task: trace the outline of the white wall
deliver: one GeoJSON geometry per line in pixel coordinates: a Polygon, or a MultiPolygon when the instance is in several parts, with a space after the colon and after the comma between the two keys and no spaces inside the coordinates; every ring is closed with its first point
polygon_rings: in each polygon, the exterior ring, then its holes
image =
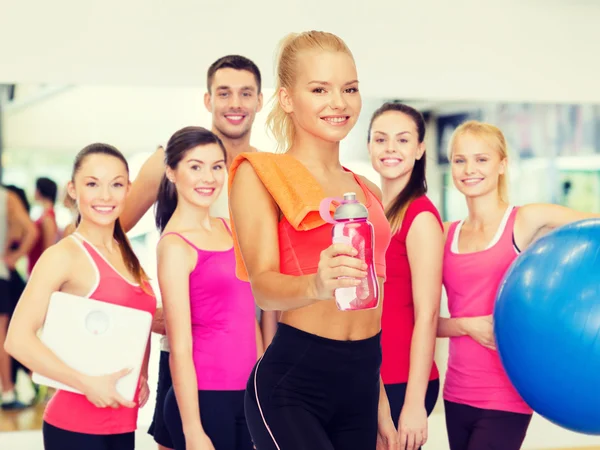
{"type": "MultiPolygon", "coordinates": [[[[65,87],[52,95],[44,96],[35,101],[28,101],[28,94],[19,94],[14,103],[6,106],[3,114],[4,146],[7,152],[22,154],[24,158],[45,153],[56,154],[75,153],[86,145],[97,141],[110,143],[126,154],[151,151],[158,145],[165,145],[172,134],[182,127],[192,125],[211,127],[211,116],[204,106],[203,99],[205,88],[199,87],[98,86],[86,86],[65,87]]],[[[252,139],[253,144],[268,150],[271,144],[265,132],[264,122],[267,113],[259,113],[256,119],[252,139]]],[[[265,99],[272,95],[272,89],[264,91],[265,99]]],[[[33,91],[31,87],[25,85],[25,91],[33,91]]]]}
{"type": "Polygon", "coordinates": [[[272,85],[273,56],[277,42],[288,32],[317,29],[335,32],[345,39],[356,56],[364,95],[438,99],[482,99],[599,102],[600,63],[596,56],[600,33],[600,3],[587,0],[511,0],[493,1],[461,0],[450,2],[439,0],[349,0],[343,3],[314,0],[291,1],[284,4],[279,0],[242,1],[144,0],[85,2],[74,0],[57,0],[53,2],[4,2],[0,16],[0,81],[128,85],[203,86],[207,67],[213,60],[227,53],[241,53],[255,60],[262,69],[267,87],[272,85]]]}

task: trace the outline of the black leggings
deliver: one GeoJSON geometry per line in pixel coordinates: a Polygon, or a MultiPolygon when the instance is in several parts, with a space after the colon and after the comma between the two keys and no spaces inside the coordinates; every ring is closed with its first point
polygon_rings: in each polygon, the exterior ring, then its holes
{"type": "MultiPolygon", "coordinates": [[[[407,387],[408,383],[401,383],[397,384],[388,384],[384,386],[390,405],[390,409],[392,420],[397,429],[398,425],[399,419],[405,400],[407,387]]],[[[440,385],[439,380],[431,380],[428,384],[425,397],[425,406],[428,416],[432,413],[438,398],[440,385]]],[[[420,450],[423,447],[419,447],[420,450]]]]}
{"type": "Polygon", "coordinates": [[[447,431],[451,450],[520,450],[531,420],[532,415],[505,411],[483,409],[444,400],[447,431]]]}
{"type": "Polygon", "coordinates": [[[152,422],[149,428],[148,433],[154,437],[155,442],[162,446],[170,449],[174,448],[170,435],[165,423],[164,412],[164,406],[166,397],[172,384],[169,361],[170,356],[168,351],[161,351],[160,356],[155,408],[152,422]]]}
{"type": "Polygon", "coordinates": [[[105,435],[97,435],[74,432],[55,427],[43,421],[42,433],[43,431],[44,450],[133,450],[135,447],[135,432],[119,434],[105,435]]]}
{"type": "MultiPolygon", "coordinates": [[[[392,419],[397,428],[401,411],[404,404],[406,393],[407,383],[401,383],[397,384],[390,384],[384,385],[390,406],[392,419]]],[[[440,386],[439,379],[429,381],[425,397],[425,406],[428,416],[432,413],[438,398],[440,386]]]]}
{"type": "Polygon", "coordinates": [[[323,338],[280,323],[273,341],[253,370],[247,386],[245,401],[245,410],[249,428],[257,450],[346,450],[351,449],[372,450],[376,448],[381,356],[380,335],[358,341],[340,341],[323,338]]]}
{"type": "MultiPolygon", "coordinates": [[[[244,390],[238,391],[198,391],[198,398],[200,409],[200,418],[203,428],[216,450],[252,450],[253,446],[244,415],[244,390]]],[[[167,428],[175,450],[186,450],[186,443],[181,418],[173,388],[171,386],[165,398],[163,419],[167,428]]]]}

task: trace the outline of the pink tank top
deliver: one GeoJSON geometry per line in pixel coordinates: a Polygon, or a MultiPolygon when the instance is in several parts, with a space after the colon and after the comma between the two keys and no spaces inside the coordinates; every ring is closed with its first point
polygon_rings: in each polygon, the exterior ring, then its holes
{"type": "MultiPolygon", "coordinates": [[[[52,397],[45,410],[44,421],[56,427],[73,432],[104,435],[126,433],[135,431],[137,427],[138,407],[130,408],[123,407],[115,408],[99,408],[90,403],[84,395],[58,390],[52,397]]],[[[87,297],[97,300],[149,312],[154,315],[156,308],[156,298],[146,292],[153,292],[148,284],[145,291],[138,285],[128,281],[88,242],[79,233],[69,236],[81,245],[82,249],[89,257],[97,272],[97,284],[87,297]]],[[[133,401],[138,402],[139,389],[133,401]]]]}
{"type": "MultiPolygon", "coordinates": [[[[443,281],[447,293],[449,310],[452,318],[492,315],[497,291],[508,268],[518,255],[513,242],[513,229],[518,207],[509,207],[494,238],[486,250],[463,254],[458,253],[458,237],[463,221],[451,223],[445,245],[443,268],[443,281]]],[[[502,366],[497,352],[483,347],[469,336],[451,337],[448,365],[443,393],[445,400],[468,405],[479,408],[531,414],[532,410],[520,397],[509,380],[502,366]]]]}
{"type": "MultiPolygon", "coordinates": [[[[193,357],[197,380],[198,390],[243,390],[257,360],[255,303],[249,282],[240,281],[235,274],[235,256],[233,248],[223,251],[209,251],[200,249],[179,233],[165,233],[162,237],[172,234],[178,236],[195,249],[198,255],[197,263],[189,278],[190,312],[191,316],[193,347],[193,357]]],[[[229,232],[230,232],[225,220],[221,219],[229,232]]]]}

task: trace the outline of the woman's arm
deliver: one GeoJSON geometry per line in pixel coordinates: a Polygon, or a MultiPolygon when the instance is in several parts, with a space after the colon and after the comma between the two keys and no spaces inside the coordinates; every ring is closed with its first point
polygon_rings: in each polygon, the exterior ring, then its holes
{"type": "Polygon", "coordinates": [[[439,337],[452,337],[469,336],[481,345],[491,350],[496,350],[493,323],[493,314],[486,316],[467,317],[457,318],[439,318],[437,332],[439,337]]]}
{"type": "Polygon", "coordinates": [[[164,311],[162,307],[156,308],[156,310],[152,324],[152,328],[151,331],[158,334],[162,335],[166,335],[165,320],[164,315],[164,311]]]}
{"type": "Polygon", "coordinates": [[[149,364],[149,360],[151,352],[151,336],[149,336],[146,349],[140,374],[147,381],[148,377],[149,364]]]}
{"type": "Polygon", "coordinates": [[[400,450],[400,439],[395,425],[392,420],[390,406],[383,382],[380,375],[380,385],[378,407],[378,426],[376,446],[376,450],[400,450]]]}
{"type": "Polygon", "coordinates": [[[67,385],[83,393],[95,405],[99,407],[122,405],[128,407],[135,407],[135,403],[126,400],[117,393],[115,384],[120,379],[131,371],[128,367],[113,374],[97,377],[87,376],[69,367],[41,342],[36,332],[43,326],[52,292],[61,291],[62,286],[70,279],[75,270],[72,266],[74,255],[68,248],[69,242],[50,247],[38,260],[12,317],[4,346],[5,350],[33,372],[67,385]]]}
{"type": "Polygon", "coordinates": [[[414,220],[407,234],[407,251],[411,274],[415,321],[410,352],[410,368],[405,405],[423,408],[425,396],[433,362],[434,356],[442,286],[442,268],[444,241],[443,231],[434,215],[427,211],[418,215],[414,220]]]}
{"type": "Polygon", "coordinates": [[[600,218],[600,214],[594,213],[586,213],[577,211],[560,205],[550,204],[528,204],[519,208],[516,219],[515,228],[515,240],[520,249],[523,250],[529,246],[540,234],[546,233],[554,229],[580,220],[596,218],[600,218]]]}
{"type": "Polygon", "coordinates": [[[464,324],[464,318],[446,318],[440,317],[438,320],[437,337],[444,338],[466,336],[467,334],[464,324]]]}
{"type": "Polygon", "coordinates": [[[149,359],[151,351],[151,336],[149,336],[142,366],[140,374],[140,378],[139,382],[140,386],[139,399],[139,407],[142,408],[146,403],[149,397],[148,377],[149,359]]]}
{"type": "Polygon", "coordinates": [[[85,376],[67,365],[42,343],[36,334],[43,326],[52,292],[60,291],[63,284],[69,280],[71,268],[71,255],[64,246],[55,246],[48,249],[39,259],[18,302],[10,323],[4,347],[6,351],[32,371],[81,391],[84,390],[85,376]]]}
{"type": "Polygon", "coordinates": [[[160,184],[162,180],[165,170],[165,161],[164,163],[165,151],[161,145],[155,151],[142,166],[132,185],[126,200],[126,205],[119,219],[124,231],[127,233],[133,228],[156,201],[160,184]]]}
{"type": "Polygon", "coordinates": [[[444,235],[443,230],[435,216],[428,211],[417,215],[409,229],[406,242],[411,274],[415,323],[411,340],[409,372],[406,395],[399,419],[400,448],[420,448],[427,440],[428,431],[427,414],[425,406],[425,399],[434,358],[440,304],[442,280],[442,267],[444,243],[444,235]]]}
{"type": "Polygon", "coordinates": [[[197,256],[192,253],[193,249],[177,236],[165,236],[159,243],[157,249],[157,257],[158,277],[170,347],[170,365],[174,390],[181,417],[184,434],[189,447],[191,441],[200,439],[205,433],[201,425],[196,373],[193,358],[193,349],[189,289],[189,276],[195,265],[197,256]]]}
{"type": "Polygon", "coordinates": [[[357,278],[366,276],[365,268],[360,259],[354,257],[358,252],[348,245],[333,245],[322,251],[317,274],[313,275],[295,276],[280,274],[278,235],[278,226],[279,214],[277,206],[248,161],[244,161],[240,165],[232,184],[230,199],[230,207],[238,242],[249,277],[256,303],[264,311],[283,311],[297,309],[324,300],[331,300],[335,289],[340,287],[355,286],[361,282],[357,278]]]}

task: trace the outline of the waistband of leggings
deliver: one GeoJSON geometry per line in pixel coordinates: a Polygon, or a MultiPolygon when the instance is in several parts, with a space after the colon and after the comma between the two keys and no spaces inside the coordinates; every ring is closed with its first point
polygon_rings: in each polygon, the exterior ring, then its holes
{"type": "Polygon", "coordinates": [[[367,351],[372,350],[379,350],[381,345],[381,330],[373,336],[364,339],[356,340],[337,340],[324,337],[310,333],[284,323],[279,323],[278,326],[277,332],[283,339],[287,338],[313,341],[321,346],[336,350],[352,350],[359,351],[363,350],[367,351]]]}

